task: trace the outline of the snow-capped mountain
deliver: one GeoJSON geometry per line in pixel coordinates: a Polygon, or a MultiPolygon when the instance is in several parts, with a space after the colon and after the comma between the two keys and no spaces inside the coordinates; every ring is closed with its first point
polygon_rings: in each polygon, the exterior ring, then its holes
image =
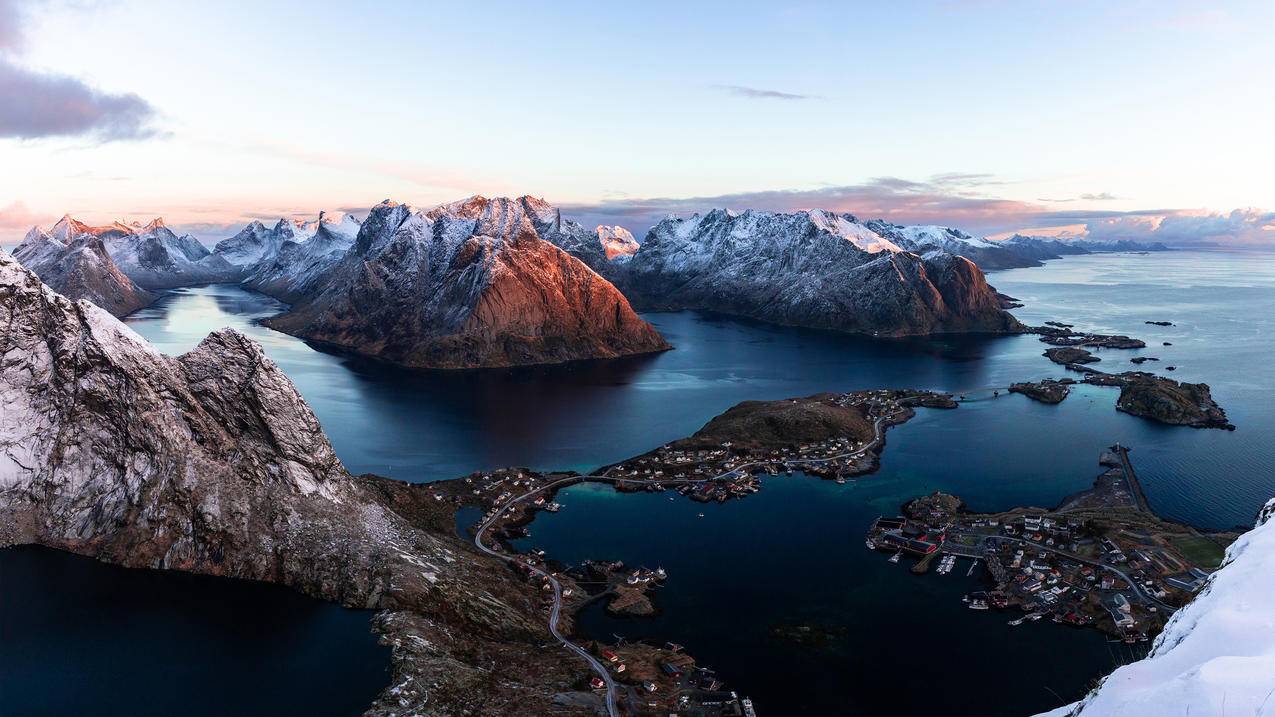
{"type": "Polygon", "coordinates": [[[255,219],[232,237],[217,242],[213,249],[213,254],[242,269],[245,274],[250,274],[273,263],[283,245],[288,243],[297,244],[312,240],[321,227],[338,235],[353,235],[358,232],[358,220],[351,214],[320,212],[318,221],[307,221],[300,219],[279,218],[273,226],[267,227],[255,219]]]}
{"type": "Polygon", "coordinates": [[[98,238],[117,267],[135,284],[146,289],[161,289],[231,280],[235,280],[235,269],[219,257],[211,257],[208,249],[189,234],[178,236],[165,226],[162,218],[156,218],[147,224],[114,222],[103,226],[91,226],[65,215],[47,234],[66,245],[78,237],[91,236],[98,238]]]}
{"type": "Polygon", "coordinates": [[[1081,255],[1091,253],[1084,246],[1074,242],[1066,242],[1050,237],[1027,236],[1019,234],[1015,234],[1001,242],[1006,248],[1023,257],[1040,261],[1050,260],[1072,255],[1081,255]]]}
{"type": "Polygon", "coordinates": [[[746,316],[776,323],[885,335],[899,335],[971,331],[1017,331],[1021,325],[1001,308],[1000,300],[977,266],[963,258],[937,250],[918,257],[849,215],[817,210],[783,213],[716,210],[687,218],[669,217],[652,228],[639,250],[625,266],[618,283],[638,306],[672,309],[690,308],[746,316]]]}
{"type": "Polygon", "coordinates": [[[123,316],[152,303],[158,296],[136,286],[116,265],[109,255],[99,233],[70,231],[68,226],[60,222],[55,227],[57,235],[66,239],[58,239],[38,227],[32,228],[14,251],[14,257],[56,291],[72,299],[86,299],[117,316],[123,316]]]}
{"type": "Polygon", "coordinates": [[[104,237],[104,243],[112,258],[124,273],[140,286],[150,289],[169,288],[231,280],[235,274],[232,267],[220,258],[211,256],[209,250],[189,234],[178,236],[165,226],[162,219],[158,218],[140,228],[133,228],[131,233],[104,237]]]}
{"type": "Polygon", "coordinates": [[[583,262],[595,272],[613,282],[617,269],[637,248],[637,242],[627,230],[617,226],[600,226],[591,231],[576,222],[562,218],[560,210],[539,198],[524,196],[518,200],[525,208],[528,217],[542,238],[552,243],[583,262]]]}
{"type": "Polygon", "coordinates": [[[889,239],[904,249],[924,256],[932,252],[944,252],[962,256],[974,262],[985,271],[1012,268],[1038,266],[1040,262],[1028,256],[1022,255],[1003,243],[975,237],[955,228],[927,225],[898,225],[879,219],[866,222],[866,226],[878,234],[889,239]]]}
{"type": "Polygon", "coordinates": [[[623,227],[618,226],[599,225],[595,230],[600,244],[608,261],[621,262],[629,260],[639,249],[639,244],[631,233],[623,227]]]}
{"type": "Polygon", "coordinates": [[[320,212],[318,221],[302,225],[303,231],[295,238],[286,240],[279,244],[273,259],[244,267],[252,272],[243,282],[246,286],[289,302],[314,291],[327,272],[339,262],[354,243],[361,223],[351,214],[320,212]]]}
{"type": "Polygon", "coordinates": [[[1117,668],[1090,695],[1076,703],[1049,712],[1046,717],[1159,717],[1163,715],[1261,715],[1270,711],[1275,688],[1275,551],[1275,499],[1267,503],[1253,528],[1228,547],[1223,565],[1194,599],[1171,617],[1146,658],[1117,668]]]}
{"type": "Polygon", "coordinates": [[[523,197],[518,199],[473,197],[424,212],[388,200],[374,208],[362,225],[352,248],[308,296],[299,297],[290,312],[266,321],[273,328],[414,367],[456,368],[550,363],[660,351],[669,348],[656,331],[633,312],[624,296],[603,278],[548,239],[565,232],[557,209],[538,199],[523,197]]]}

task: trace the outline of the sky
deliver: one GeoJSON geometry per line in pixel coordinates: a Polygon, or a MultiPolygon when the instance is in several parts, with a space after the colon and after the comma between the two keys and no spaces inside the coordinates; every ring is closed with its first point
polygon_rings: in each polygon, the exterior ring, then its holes
{"type": "Polygon", "coordinates": [[[385,198],[426,206],[473,195],[543,197],[584,223],[622,224],[639,235],[663,215],[721,207],[783,211],[818,207],[907,223],[939,223],[994,237],[1018,231],[1070,236],[1275,244],[1275,151],[1270,118],[1275,116],[1275,2],[1213,4],[1162,2],[664,3],[188,2],[0,0],[0,241],[68,213],[90,223],[159,217],[206,240],[226,237],[251,218],[314,217],[320,209],[361,211],[385,198]]]}

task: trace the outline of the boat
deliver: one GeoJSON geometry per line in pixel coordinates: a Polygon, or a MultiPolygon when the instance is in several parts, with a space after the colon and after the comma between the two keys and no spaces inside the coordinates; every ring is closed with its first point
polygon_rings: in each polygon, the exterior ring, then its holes
{"type": "Polygon", "coordinates": [[[902,555],[902,550],[894,554],[889,560],[890,563],[898,563],[902,555]]]}
{"type": "Polygon", "coordinates": [[[700,514],[699,512],[697,517],[701,518],[705,517],[705,514],[701,512],[700,514]]]}
{"type": "Polygon", "coordinates": [[[871,539],[867,539],[865,542],[866,547],[870,550],[875,550],[877,546],[871,539]]]}
{"type": "Polygon", "coordinates": [[[985,610],[990,609],[986,601],[981,599],[973,599],[969,604],[969,608],[975,610],[985,610]]]}

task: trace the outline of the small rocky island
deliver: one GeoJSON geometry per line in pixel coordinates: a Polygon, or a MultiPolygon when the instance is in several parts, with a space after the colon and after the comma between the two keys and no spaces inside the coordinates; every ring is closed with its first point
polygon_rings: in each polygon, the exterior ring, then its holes
{"type": "Polygon", "coordinates": [[[1073,379],[1046,379],[1036,382],[1026,382],[1010,384],[1009,392],[1022,394],[1034,400],[1048,404],[1059,404],[1070,394],[1070,386],[1076,383],[1073,379]]]}
{"type": "Polygon", "coordinates": [[[1063,365],[1094,363],[1102,360],[1095,356],[1090,352],[1084,349],[1072,347],[1057,347],[1048,349],[1042,354],[1055,363],[1063,365]]]}
{"type": "Polygon", "coordinates": [[[1087,384],[1106,386],[1118,386],[1121,390],[1117,403],[1118,410],[1167,424],[1203,428],[1216,428],[1235,431],[1235,426],[1229,422],[1225,412],[1212,398],[1210,387],[1204,383],[1185,383],[1139,371],[1131,371],[1119,374],[1091,373],[1083,380],[1087,384]]]}

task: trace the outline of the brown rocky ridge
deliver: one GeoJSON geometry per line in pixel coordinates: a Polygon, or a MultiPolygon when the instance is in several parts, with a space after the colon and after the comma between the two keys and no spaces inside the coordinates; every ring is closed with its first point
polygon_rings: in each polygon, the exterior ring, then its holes
{"type": "Polygon", "coordinates": [[[605,279],[537,233],[551,229],[556,211],[540,200],[474,197],[423,212],[388,201],[375,207],[359,231],[355,244],[314,293],[299,298],[290,311],[265,323],[284,332],[411,367],[456,369],[555,363],[657,352],[670,348],[656,330],[636,315],[626,298],[605,279]]]}

